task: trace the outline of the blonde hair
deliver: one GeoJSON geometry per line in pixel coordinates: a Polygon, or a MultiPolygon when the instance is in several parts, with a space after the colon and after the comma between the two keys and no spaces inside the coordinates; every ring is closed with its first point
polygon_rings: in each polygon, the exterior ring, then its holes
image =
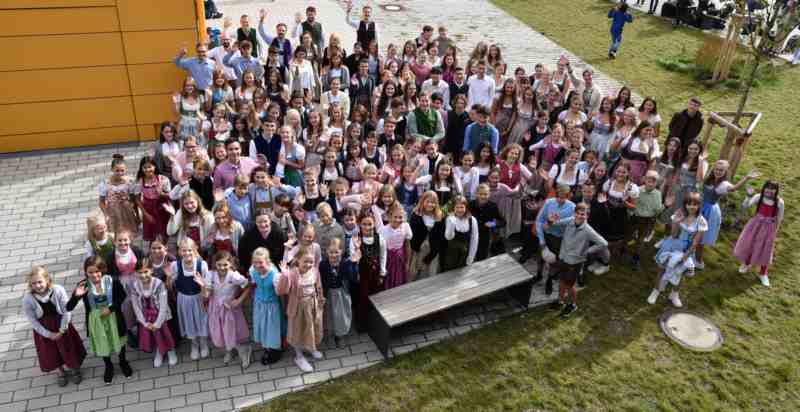
{"type": "Polygon", "coordinates": [[[258,259],[264,259],[268,262],[270,262],[270,254],[268,249],[264,247],[261,247],[257,248],[253,251],[251,261],[254,261],[258,259]]]}
{"type": "Polygon", "coordinates": [[[424,202],[429,198],[433,198],[435,205],[433,214],[436,221],[440,221],[443,217],[443,213],[438,201],[438,195],[433,190],[428,190],[422,194],[413,212],[420,216],[424,216],[424,202]]]}
{"type": "Polygon", "coordinates": [[[34,277],[38,276],[42,276],[45,280],[47,284],[47,289],[51,288],[53,283],[52,278],[48,271],[44,267],[40,266],[34,266],[31,271],[26,277],[27,287],[30,292],[31,288],[31,283],[34,277]]]}
{"type": "Polygon", "coordinates": [[[337,250],[341,251],[342,249],[342,240],[339,238],[333,238],[329,243],[327,250],[329,252],[332,250],[337,250]]]}
{"type": "Polygon", "coordinates": [[[316,206],[316,211],[318,214],[322,214],[324,212],[328,213],[332,215],[333,211],[331,207],[328,203],[324,202],[321,203],[316,206]]]}
{"type": "Polygon", "coordinates": [[[106,218],[102,214],[90,215],[86,220],[87,230],[87,239],[96,241],[100,241],[104,239],[96,239],[94,234],[94,230],[97,225],[101,224],[106,225],[106,234],[108,237],[108,228],[106,218]]]}
{"type": "Polygon", "coordinates": [[[190,237],[184,237],[177,245],[179,250],[183,248],[188,248],[192,249],[194,257],[197,258],[199,255],[197,248],[197,246],[193,239],[189,238],[190,237]]]}

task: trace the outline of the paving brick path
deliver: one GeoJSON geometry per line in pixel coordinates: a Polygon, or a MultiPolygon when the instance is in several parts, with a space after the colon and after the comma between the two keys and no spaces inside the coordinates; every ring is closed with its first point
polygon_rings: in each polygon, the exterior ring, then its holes
{"type": "MultiPolygon", "coordinates": [[[[174,367],[152,368],[151,356],[135,351],[128,351],[135,373],[129,381],[118,375],[110,387],[102,383],[103,365],[99,358],[90,355],[84,364],[84,383],[58,388],[53,374],[43,374],[39,369],[30,326],[21,312],[25,273],[34,265],[44,265],[55,275],[56,281],[70,289],[79,281],[87,215],[97,209],[97,183],[108,176],[111,154],[125,154],[131,174],[149,145],[143,145],[105,147],[0,158],[0,411],[82,411],[105,410],[146,412],[156,410],[191,411],[224,411],[254,404],[382,362],[381,356],[368,336],[355,334],[347,338],[341,348],[324,346],[324,359],[314,363],[315,373],[304,374],[292,364],[290,355],[274,366],[266,367],[257,362],[244,371],[236,364],[224,367],[221,352],[215,350],[210,359],[191,361],[184,346],[180,352],[181,362],[174,367]]],[[[375,15],[382,27],[382,40],[396,42],[416,36],[422,24],[446,24],[462,49],[468,52],[478,40],[500,43],[511,66],[523,65],[530,71],[536,61],[553,65],[562,51],[556,44],[483,0],[408,1],[397,1],[406,8],[402,13],[389,13],[375,7],[375,15]]],[[[450,323],[438,320],[416,323],[402,331],[392,350],[394,354],[402,354],[479,327],[520,310],[511,306],[507,297],[501,294],[449,312],[450,323]]],[[[257,24],[257,10],[263,5],[270,9],[268,25],[273,27],[278,20],[291,22],[300,2],[285,0],[258,2],[250,0],[218,0],[219,9],[237,21],[240,14],[249,13],[257,24]]],[[[354,32],[344,21],[343,2],[316,1],[326,31],[342,33],[345,44],[353,44],[354,32]]],[[[539,284],[531,300],[532,307],[548,302],[539,284]]],[[[601,73],[596,77],[607,90],[617,91],[618,84],[601,73]]],[[[81,306],[73,318],[83,336],[84,318],[81,306]]],[[[576,68],[585,65],[573,58],[576,68]]],[[[253,359],[261,358],[258,350],[253,359]]]]}

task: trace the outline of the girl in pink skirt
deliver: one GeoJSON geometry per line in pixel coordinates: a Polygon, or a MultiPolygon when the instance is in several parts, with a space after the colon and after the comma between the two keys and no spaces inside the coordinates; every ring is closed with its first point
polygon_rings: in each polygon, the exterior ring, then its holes
{"type": "Polygon", "coordinates": [[[387,271],[387,275],[384,281],[384,287],[386,290],[405,284],[407,280],[407,259],[410,241],[413,236],[412,230],[406,221],[405,211],[401,204],[395,201],[388,209],[389,224],[383,226],[379,231],[380,236],[386,240],[387,254],[387,260],[386,265],[387,271]]]}
{"type": "Polygon", "coordinates": [[[759,279],[764,286],[769,286],[768,268],[772,261],[776,236],[784,215],[784,201],[779,196],[779,185],[772,181],[766,181],[760,193],[745,200],[744,206],[748,209],[756,204],[756,215],[750,219],[738,239],[734,249],[734,255],[741,263],[739,273],[747,273],[752,265],[760,265],[759,279]]]}
{"type": "Polygon", "coordinates": [[[161,367],[164,355],[167,354],[169,366],[174,366],[178,361],[175,350],[176,344],[168,323],[172,316],[168,298],[168,292],[165,284],[158,278],[153,276],[154,270],[149,260],[144,260],[136,272],[136,279],[132,282],[129,295],[139,328],[138,337],[139,348],[146,353],[154,353],[154,368],[161,367]]]}
{"type": "Polygon", "coordinates": [[[208,318],[209,334],[214,345],[225,350],[224,363],[228,364],[232,359],[232,351],[236,349],[241,359],[243,369],[250,366],[251,348],[248,342],[250,334],[244,315],[242,307],[243,303],[249,294],[248,279],[235,270],[233,258],[228,251],[217,252],[214,258],[216,270],[208,272],[204,280],[203,291],[204,297],[209,299],[208,310],[208,318]]]}

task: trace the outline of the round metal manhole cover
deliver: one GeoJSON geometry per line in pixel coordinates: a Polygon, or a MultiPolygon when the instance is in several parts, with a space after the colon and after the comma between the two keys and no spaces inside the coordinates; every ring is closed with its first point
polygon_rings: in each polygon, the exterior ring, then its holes
{"type": "Polygon", "coordinates": [[[659,322],[662,329],[665,334],[674,341],[686,348],[697,351],[712,351],[717,349],[723,344],[723,338],[718,327],[700,315],[684,311],[673,311],[663,314],[659,322]]]}
{"type": "Polygon", "coordinates": [[[386,4],[379,6],[384,10],[390,12],[398,12],[404,10],[404,8],[402,5],[394,4],[386,4]]]}

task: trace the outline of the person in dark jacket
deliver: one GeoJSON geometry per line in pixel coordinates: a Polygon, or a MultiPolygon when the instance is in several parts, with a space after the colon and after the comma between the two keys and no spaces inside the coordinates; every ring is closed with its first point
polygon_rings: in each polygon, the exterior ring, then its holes
{"type": "Polygon", "coordinates": [[[485,183],[478,186],[476,193],[476,199],[469,202],[469,211],[477,221],[479,234],[478,247],[475,258],[475,262],[487,259],[490,254],[492,239],[492,234],[505,226],[505,221],[501,215],[498,207],[496,203],[490,200],[490,189],[485,183]]]}
{"type": "Polygon", "coordinates": [[[460,94],[453,99],[453,109],[447,113],[447,123],[445,132],[444,153],[451,155],[454,164],[460,164],[460,156],[464,141],[465,133],[467,126],[472,122],[466,109],[467,103],[466,95],[460,94]]]}
{"type": "Polygon", "coordinates": [[[255,212],[255,221],[256,225],[245,233],[239,241],[238,257],[241,270],[245,272],[249,271],[253,251],[259,247],[264,247],[269,251],[271,262],[278,268],[284,255],[284,244],[287,240],[286,235],[277,224],[272,221],[269,211],[265,209],[260,209],[255,212]]]}
{"type": "MultiPolygon", "coordinates": [[[[607,195],[604,193],[597,193],[597,187],[595,183],[590,180],[582,185],[581,190],[581,202],[590,206],[588,222],[590,226],[599,234],[604,238],[609,234],[612,221],[607,201],[607,195]]],[[[594,274],[600,275],[609,271],[609,259],[603,254],[590,254],[587,258],[587,269],[594,274]]],[[[581,287],[585,284],[585,280],[582,273],[578,280],[581,287]]]]}
{"type": "Polygon", "coordinates": [[[703,126],[703,117],[700,108],[702,104],[700,100],[696,97],[691,97],[688,102],[687,107],[684,111],[674,114],[669,124],[669,133],[667,138],[676,137],[681,140],[681,147],[687,147],[689,143],[696,139],[699,135],[703,126]]]}

